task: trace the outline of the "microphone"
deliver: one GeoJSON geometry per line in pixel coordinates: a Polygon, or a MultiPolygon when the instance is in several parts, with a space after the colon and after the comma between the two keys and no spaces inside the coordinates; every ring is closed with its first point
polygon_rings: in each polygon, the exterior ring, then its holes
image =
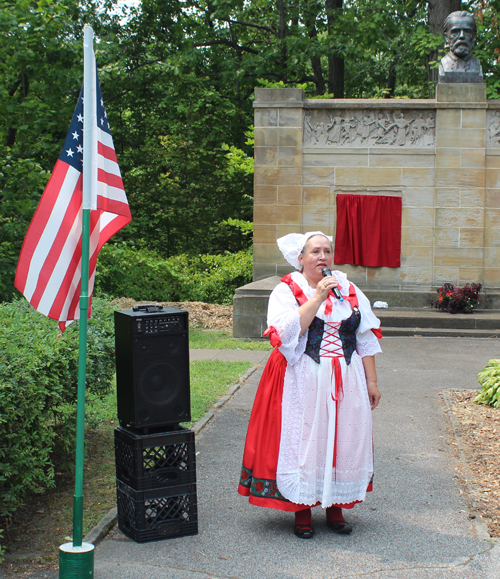
{"type": "MultiPolygon", "coordinates": [[[[334,287],[333,286],[332,291],[336,298],[337,298],[341,301],[345,301],[338,287],[334,287]]],[[[322,268],[322,273],[323,277],[331,276],[333,275],[330,269],[326,267],[322,268]]]]}

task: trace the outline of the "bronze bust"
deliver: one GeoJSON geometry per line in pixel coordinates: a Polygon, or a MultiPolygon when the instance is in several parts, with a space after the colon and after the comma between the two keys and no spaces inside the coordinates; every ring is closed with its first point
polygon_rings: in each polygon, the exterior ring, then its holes
{"type": "Polygon", "coordinates": [[[446,47],[449,48],[449,53],[443,57],[440,63],[438,77],[440,83],[483,83],[483,76],[480,61],[471,53],[475,43],[477,29],[475,19],[470,13],[463,11],[457,11],[448,15],[443,25],[443,31],[446,41],[446,47]]]}

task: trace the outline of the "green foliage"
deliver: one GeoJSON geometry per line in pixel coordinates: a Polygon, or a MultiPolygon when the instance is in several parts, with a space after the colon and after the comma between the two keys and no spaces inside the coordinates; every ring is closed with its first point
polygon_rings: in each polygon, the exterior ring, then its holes
{"type": "MultiPolygon", "coordinates": [[[[249,236],[228,227],[229,219],[252,220],[252,145],[253,94],[255,86],[303,88],[308,98],[331,98],[335,93],[335,81],[344,80],[344,98],[425,98],[432,89],[428,77],[437,62],[436,52],[445,44],[441,36],[431,34],[428,23],[436,3],[413,0],[319,0],[287,2],[219,0],[215,1],[143,0],[133,8],[115,8],[115,0],[88,0],[33,1],[5,0],[0,6],[0,157],[3,166],[11,165],[10,175],[0,175],[0,299],[11,299],[13,274],[23,236],[47,175],[59,155],[81,85],[82,77],[82,23],[89,22],[96,33],[95,50],[104,100],[134,221],[115,238],[139,249],[148,249],[166,258],[180,254],[237,252],[248,247],[249,236]],[[13,208],[7,198],[25,200],[25,208],[13,208]]],[[[500,52],[500,35],[497,16],[500,0],[469,0],[461,4],[476,15],[478,34],[475,52],[482,63],[489,98],[500,98],[500,77],[497,62],[500,52]]]]}
{"type": "Polygon", "coordinates": [[[495,408],[500,408],[500,359],[490,359],[486,366],[477,376],[477,380],[481,384],[481,388],[477,396],[473,400],[473,402],[491,406],[495,408]]]}
{"type": "MultiPolygon", "coordinates": [[[[24,299],[0,306],[0,400],[0,519],[10,515],[26,494],[40,493],[54,484],[55,465],[59,468],[70,465],[67,454],[74,449],[75,434],[78,355],[78,322],[73,323],[60,338],[57,325],[32,309],[24,299]]],[[[109,391],[114,369],[114,331],[112,309],[106,302],[96,299],[92,305],[93,316],[88,325],[87,366],[87,389],[91,397],[102,397],[109,391]]]]}
{"type": "Polygon", "coordinates": [[[13,286],[18,257],[30,221],[48,176],[41,166],[32,159],[24,159],[14,154],[7,148],[3,157],[0,156],[0,302],[12,299],[15,291],[13,286]]]}
{"type": "Polygon", "coordinates": [[[95,280],[95,294],[105,294],[115,297],[128,297],[136,300],[167,301],[172,293],[172,289],[177,282],[178,276],[173,270],[169,263],[156,254],[148,250],[138,250],[124,243],[114,244],[108,243],[101,250],[99,254],[95,280]]]}
{"type": "Polygon", "coordinates": [[[179,276],[179,282],[176,289],[177,301],[198,301],[226,305],[231,305],[236,288],[249,283],[252,278],[252,252],[248,249],[235,254],[209,255],[190,256],[185,254],[169,258],[168,262],[179,276]]]}
{"type": "Polygon", "coordinates": [[[411,38],[411,44],[417,54],[423,57],[433,51],[443,47],[443,36],[434,34],[424,25],[422,24],[417,26],[411,38]]]}
{"type": "Polygon", "coordinates": [[[92,22],[91,7],[86,11],[77,0],[61,0],[57,2],[41,0],[32,1],[4,0],[0,7],[0,52],[2,56],[0,63],[0,146],[10,146],[14,154],[27,159],[33,159],[40,163],[44,169],[51,170],[59,154],[78,96],[82,80],[82,49],[81,38],[84,19],[92,22]]]}
{"type": "MultiPolygon", "coordinates": [[[[123,243],[118,245],[107,244],[101,251],[98,258],[95,289],[96,295],[106,294],[115,297],[127,297],[140,301],[201,301],[207,303],[232,304],[233,296],[236,288],[250,282],[252,278],[252,253],[250,248],[235,253],[193,255],[183,254],[166,259],[146,250],[138,250],[123,243]]],[[[244,221],[243,228],[248,225],[244,221]]]]}
{"type": "Polygon", "coordinates": [[[487,97],[490,99],[500,99],[500,75],[498,67],[498,60],[500,53],[500,29],[498,20],[498,16],[500,9],[500,0],[470,0],[465,8],[475,14],[478,31],[474,53],[480,61],[483,69],[484,80],[487,90],[487,97]]]}
{"type": "MultiPolygon", "coordinates": [[[[233,103],[193,76],[183,74],[176,78],[158,94],[153,91],[145,106],[150,107],[151,102],[158,103],[159,107],[144,117],[144,110],[131,111],[127,127],[135,127],[133,135],[122,135],[128,143],[120,159],[124,174],[124,181],[134,221],[120,236],[125,240],[133,240],[136,247],[146,247],[166,257],[180,253],[197,251],[202,246],[205,253],[231,250],[219,225],[229,217],[250,220],[252,216],[252,192],[253,158],[235,145],[231,129],[237,120],[237,112],[233,103]]],[[[123,137],[119,132],[116,138],[117,142],[123,137]]]]}

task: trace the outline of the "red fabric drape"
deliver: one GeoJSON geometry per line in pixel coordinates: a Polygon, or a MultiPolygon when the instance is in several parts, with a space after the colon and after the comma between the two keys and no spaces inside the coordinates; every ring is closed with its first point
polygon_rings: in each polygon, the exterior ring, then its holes
{"type": "Polygon", "coordinates": [[[372,195],[355,195],[341,194],[336,197],[337,211],[337,220],[334,259],[334,264],[350,264],[375,267],[401,267],[401,227],[402,201],[401,197],[372,195]]]}

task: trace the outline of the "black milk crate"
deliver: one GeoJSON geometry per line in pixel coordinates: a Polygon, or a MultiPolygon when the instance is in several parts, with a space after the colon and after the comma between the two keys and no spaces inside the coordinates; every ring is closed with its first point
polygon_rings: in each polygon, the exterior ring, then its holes
{"type": "Polygon", "coordinates": [[[194,432],[179,426],[177,430],[152,434],[142,435],[122,427],[115,428],[115,450],[116,476],[120,481],[137,490],[145,490],[192,483],[196,483],[195,448],[195,441],[194,432]]]}
{"type": "Polygon", "coordinates": [[[137,491],[117,479],[117,497],[118,525],[123,534],[139,543],[198,534],[197,496],[195,484],[182,485],[144,491],[137,491]]]}

